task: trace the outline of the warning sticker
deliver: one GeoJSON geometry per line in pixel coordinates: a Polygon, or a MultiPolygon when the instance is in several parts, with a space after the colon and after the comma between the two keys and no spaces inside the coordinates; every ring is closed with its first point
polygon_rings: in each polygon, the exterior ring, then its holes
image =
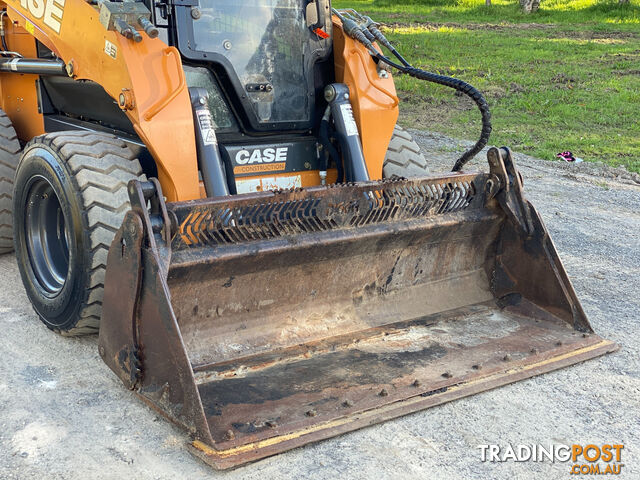
{"type": "Polygon", "coordinates": [[[217,143],[217,138],[213,129],[208,129],[205,134],[203,131],[204,143],[207,145],[216,145],[217,143]]]}
{"type": "Polygon", "coordinates": [[[340,105],[345,124],[346,132],[346,136],[356,136],[359,134],[358,129],[353,113],[352,106],[346,103],[340,105]]]}
{"type": "Polygon", "coordinates": [[[296,175],[294,176],[283,176],[267,177],[236,180],[236,188],[238,194],[245,193],[249,193],[272,190],[289,189],[300,188],[302,185],[301,175],[296,175]]]}
{"type": "Polygon", "coordinates": [[[200,128],[202,132],[203,140],[205,145],[217,145],[217,139],[213,125],[213,120],[211,114],[207,109],[202,111],[198,111],[197,114],[200,128]]]}
{"type": "Polygon", "coordinates": [[[32,35],[36,34],[35,33],[35,28],[34,24],[29,21],[30,20],[25,20],[25,29],[32,35]]]}
{"type": "Polygon", "coordinates": [[[109,41],[110,40],[105,39],[105,45],[104,50],[105,54],[109,56],[114,59],[118,58],[117,57],[117,49],[116,45],[109,41]]]}

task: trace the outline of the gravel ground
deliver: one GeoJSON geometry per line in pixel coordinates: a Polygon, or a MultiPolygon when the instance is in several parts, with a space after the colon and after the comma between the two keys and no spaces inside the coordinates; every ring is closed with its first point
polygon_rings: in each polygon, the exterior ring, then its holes
{"type": "MultiPolygon", "coordinates": [[[[478,444],[522,444],[623,443],[623,474],[615,478],[640,479],[640,326],[637,320],[640,307],[640,177],[625,171],[591,164],[572,165],[538,160],[518,154],[517,161],[524,176],[527,195],[542,213],[594,328],[601,335],[622,345],[620,352],[569,368],[451,403],[273,457],[227,473],[215,472],[185,451],[186,434],[166,422],[125,389],[97,355],[97,337],[70,339],[53,335],[40,323],[28,304],[12,254],[0,257],[0,479],[103,479],[132,477],[139,479],[209,478],[278,479],[390,478],[491,479],[570,478],[568,463],[481,463],[478,444]]],[[[435,171],[450,166],[461,144],[443,136],[413,131],[419,143],[433,159],[435,171]]]]}

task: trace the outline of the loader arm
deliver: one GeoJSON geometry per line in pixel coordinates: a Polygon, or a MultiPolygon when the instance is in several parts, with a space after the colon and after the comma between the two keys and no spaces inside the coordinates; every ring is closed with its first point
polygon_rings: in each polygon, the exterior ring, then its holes
{"type": "Polygon", "coordinates": [[[8,0],[6,13],[14,24],[25,29],[66,63],[68,72],[75,80],[91,80],[101,85],[126,113],[139,137],[146,145],[156,161],[159,179],[167,199],[175,202],[200,198],[195,137],[191,106],[180,55],[175,47],[169,47],[159,39],[152,39],[142,32],[143,40],[138,44],[114,31],[108,31],[100,22],[98,9],[83,0],[67,0],[63,2],[46,2],[8,0]]]}

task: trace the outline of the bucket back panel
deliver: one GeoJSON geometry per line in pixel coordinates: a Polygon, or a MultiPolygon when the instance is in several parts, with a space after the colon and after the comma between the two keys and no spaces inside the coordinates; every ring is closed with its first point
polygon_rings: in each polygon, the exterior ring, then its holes
{"type": "Polygon", "coordinates": [[[377,326],[409,320],[426,314],[444,311],[493,299],[484,267],[499,231],[499,223],[494,215],[473,219],[453,214],[455,222],[418,221],[399,226],[400,232],[390,233],[374,227],[336,236],[332,233],[314,235],[297,245],[270,250],[267,242],[250,246],[253,254],[225,259],[224,248],[219,249],[213,262],[187,269],[173,263],[168,280],[173,306],[191,362],[195,365],[215,363],[377,326]]]}

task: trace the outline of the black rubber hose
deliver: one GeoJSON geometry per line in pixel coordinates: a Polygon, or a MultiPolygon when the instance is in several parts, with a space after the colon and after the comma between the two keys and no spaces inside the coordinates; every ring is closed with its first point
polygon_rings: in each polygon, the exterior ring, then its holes
{"type": "Polygon", "coordinates": [[[482,119],[482,128],[479,140],[457,160],[453,168],[454,172],[458,171],[487,145],[492,130],[490,109],[483,95],[476,88],[461,80],[451,77],[428,72],[412,66],[400,55],[377,28],[372,31],[371,26],[376,24],[369,18],[369,33],[374,35],[384,45],[401,61],[402,65],[395,62],[378,52],[360,25],[352,19],[342,16],[336,9],[332,10],[342,21],[344,33],[364,45],[373,57],[415,78],[446,86],[461,92],[471,98],[480,110],[482,119]]]}
{"type": "Polygon", "coordinates": [[[337,170],[337,183],[342,183],[345,178],[345,172],[343,163],[342,156],[335,147],[334,142],[339,143],[335,137],[331,136],[329,141],[328,148],[330,155],[334,162],[337,170]]]}
{"type": "Polygon", "coordinates": [[[454,89],[466,95],[474,101],[481,113],[482,127],[480,137],[473,147],[466,151],[456,162],[453,168],[454,173],[461,170],[465,164],[478,154],[488,143],[492,129],[490,109],[486,100],[480,91],[468,83],[458,79],[429,72],[413,67],[403,69],[405,73],[415,78],[446,86],[454,89]]]}
{"type": "Polygon", "coordinates": [[[344,180],[344,171],[341,157],[332,142],[330,136],[330,126],[329,121],[323,119],[319,129],[318,138],[323,147],[324,151],[328,154],[331,159],[336,165],[338,177],[337,182],[340,183],[344,180]]]}
{"type": "Polygon", "coordinates": [[[452,88],[466,95],[472,99],[481,112],[482,126],[480,137],[473,147],[466,151],[456,162],[453,168],[454,172],[461,170],[465,164],[478,154],[488,143],[492,129],[491,120],[491,115],[489,106],[481,92],[471,85],[461,80],[451,77],[428,72],[412,66],[408,67],[393,62],[385,56],[378,54],[377,58],[382,61],[406,74],[418,79],[427,81],[452,88]]]}
{"type": "Polygon", "coordinates": [[[369,22],[368,31],[374,36],[376,40],[384,46],[406,67],[410,68],[412,67],[408,61],[403,57],[387,39],[383,33],[379,30],[375,24],[369,17],[365,17],[369,22]]]}
{"type": "Polygon", "coordinates": [[[391,47],[390,50],[402,63],[404,65],[411,68],[411,66],[409,62],[394,48],[396,47],[391,47]]]}
{"type": "Polygon", "coordinates": [[[229,193],[232,195],[237,195],[236,181],[232,163],[228,155],[221,155],[221,159],[223,164],[226,180],[227,185],[229,189],[229,193]]]}

